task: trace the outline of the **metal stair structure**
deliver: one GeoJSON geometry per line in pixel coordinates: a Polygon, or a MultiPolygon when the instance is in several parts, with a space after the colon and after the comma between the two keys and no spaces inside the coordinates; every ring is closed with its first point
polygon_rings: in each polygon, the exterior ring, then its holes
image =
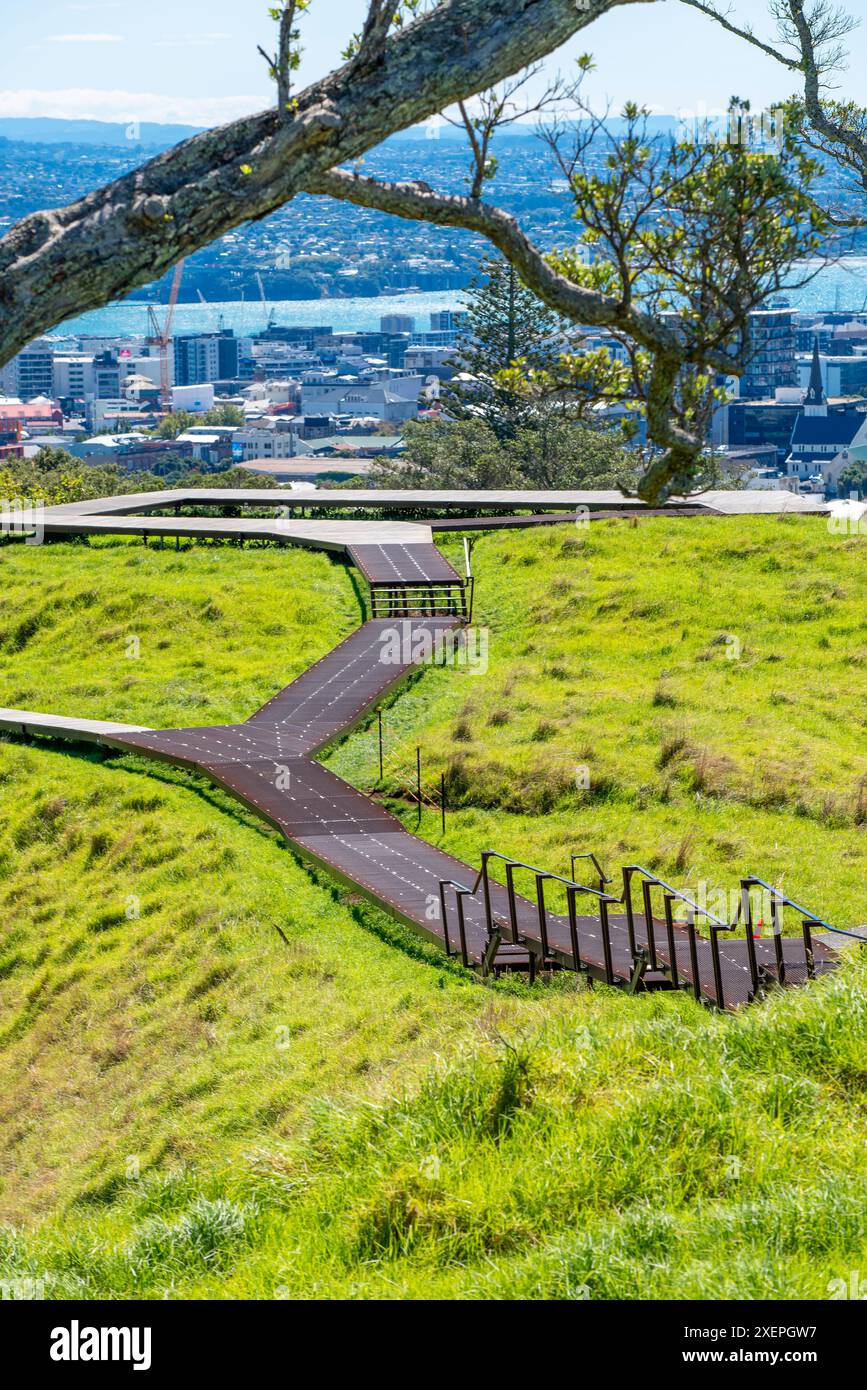
{"type": "Polygon", "coordinates": [[[684,990],[717,1009],[735,1009],[765,995],[774,987],[800,985],[837,967],[840,954],[827,940],[866,942],[867,936],[835,927],[755,875],[741,880],[739,909],[733,922],[725,921],[639,864],[623,866],[621,894],[610,892],[611,881],[593,853],[572,854],[571,876],[563,876],[494,851],[484,851],[480,870],[472,885],[446,880],[441,886],[445,949],[486,974],[499,969],[528,968],[532,980],[540,970],[570,970],[632,994],[654,990],[684,990]],[[752,893],[757,887],[768,897],[772,919],[770,937],[756,934],[752,893]],[[546,885],[558,885],[566,900],[566,914],[552,913],[546,900],[546,885]],[[517,895],[514,876],[519,872],[532,876],[535,886],[534,900],[517,895]],[[574,875],[578,859],[590,860],[596,872],[596,883],[580,882],[574,875]],[[784,936],[784,912],[790,911],[800,919],[800,935],[784,936]],[[495,883],[491,876],[491,861],[501,864],[506,884],[495,883]],[[447,912],[447,897],[453,897],[451,924],[447,912]],[[640,908],[636,911],[635,890],[640,887],[640,908]],[[674,920],[678,908],[685,914],[685,921],[674,920]],[[579,910],[588,900],[596,911],[579,910]],[[484,942],[478,942],[479,925],[485,930],[484,942]]]}

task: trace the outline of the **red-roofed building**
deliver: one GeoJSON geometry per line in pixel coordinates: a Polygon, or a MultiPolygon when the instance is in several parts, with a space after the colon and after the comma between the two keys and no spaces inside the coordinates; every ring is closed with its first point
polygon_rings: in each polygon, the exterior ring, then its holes
{"type": "Polygon", "coordinates": [[[25,403],[18,401],[0,401],[0,427],[14,426],[18,424],[23,429],[29,430],[34,427],[42,430],[48,424],[63,425],[63,414],[59,406],[50,401],[44,399],[25,403]]]}

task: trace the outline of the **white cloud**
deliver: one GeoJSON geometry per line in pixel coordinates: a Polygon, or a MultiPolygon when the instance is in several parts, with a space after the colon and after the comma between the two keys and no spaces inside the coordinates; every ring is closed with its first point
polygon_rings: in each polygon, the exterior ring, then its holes
{"type": "Polygon", "coordinates": [[[177,97],[154,93],[137,93],[120,90],[101,90],[86,88],[72,89],[0,91],[0,117],[47,117],[61,119],[85,119],[110,122],[144,122],[189,124],[208,127],[265,109],[269,103],[267,95],[247,95],[208,97],[177,97]]]}
{"type": "Polygon", "coordinates": [[[61,44],[93,43],[102,44],[109,44],[120,43],[124,41],[122,35],[103,33],[74,33],[70,34],[60,34],[47,36],[47,42],[61,44]]]}

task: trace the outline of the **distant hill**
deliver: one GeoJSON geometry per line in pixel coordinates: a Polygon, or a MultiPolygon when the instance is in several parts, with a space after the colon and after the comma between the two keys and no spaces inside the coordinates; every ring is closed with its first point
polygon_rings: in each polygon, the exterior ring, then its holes
{"type": "MultiPolygon", "coordinates": [[[[539,132],[536,122],[515,123],[498,133],[497,138],[501,141],[535,138],[539,132]]],[[[678,119],[672,115],[649,116],[648,123],[648,131],[652,134],[670,133],[678,129],[678,119]]],[[[401,142],[427,140],[430,138],[428,126],[416,125],[395,134],[388,139],[392,142],[401,142]]],[[[437,139],[447,141],[466,141],[466,134],[462,127],[457,127],[443,121],[438,127],[437,139]]],[[[606,123],[609,131],[613,134],[620,134],[626,131],[627,122],[619,117],[612,117],[606,123]]]]}
{"type": "Polygon", "coordinates": [[[31,143],[60,143],[118,147],[127,147],[131,142],[152,149],[167,148],[197,133],[200,128],[191,126],[148,123],[140,123],[135,132],[136,140],[128,123],[111,123],[92,120],[69,120],[50,118],[8,118],[0,118],[0,138],[31,143]]]}
{"type": "MultiPolygon", "coordinates": [[[[129,123],[111,123],[92,120],[70,120],[51,118],[8,118],[0,118],[0,138],[31,143],[71,144],[116,147],[127,147],[131,140],[129,123]]],[[[136,144],[149,149],[167,148],[199,132],[201,127],[168,124],[142,123],[137,129],[136,144]]],[[[424,125],[412,127],[391,137],[395,141],[418,141],[428,139],[428,129],[424,125]]],[[[500,138],[517,139],[530,138],[536,135],[535,124],[511,126],[500,138]]],[[[655,116],[650,118],[649,127],[652,132],[669,132],[677,126],[673,116],[655,116]]],[[[438,139],[465,141],[466,133],[444,122],[439,128],[438,139]]],[[[614,117],[609,123],[610,130],[616,133],[624,127],[624,121],[614,117]]]]}

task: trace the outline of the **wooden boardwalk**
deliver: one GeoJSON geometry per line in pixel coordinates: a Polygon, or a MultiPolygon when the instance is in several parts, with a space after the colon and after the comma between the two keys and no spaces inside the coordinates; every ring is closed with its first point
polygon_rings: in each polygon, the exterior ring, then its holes
{"type": "MultiPolygon", "coordinates": [[[[320,866],[473,968],[488,971],[566,968],[626,989],[685,988],[709,1004],[735,1009],[774,984],[797,984],[835,967],[838,956],[827,942],[835,928],[780,896],[779,910],[792,906],[807,923],[802,936],[756,939],[748,911],[734,927],[699,913],[685,896],[636,864],[623,870],[623,892],[616,897],[596,862],[590,880],[561,877],[489,850],[475,869],[409,833],[387,810],[316,762],[313,756],[352,727],[424,658],[411,655],[433,649],[439,636],[463,627],[467,609],[454,598],[463,582],[431,542],[429,528],[406,528],[382,536],[382,523],[357,522],[340,541],[372,586],[387,585],[397,616],[369,620],[242,724],[160,730],[2,709],[0,727],[14,733],[89,740],[194,769],[241,800],[278,829],[305,860],[320,866]],[[534,879],[535,898],[524,897],[515,890],[515,874],[534,879]],[[557,887],[569,910],[552,912],[545,896],[557,887]],[[447,594],[452,611],[439,610],[430,595],[447,594]],[[397,657],[393,635],[399,621],[402,639],[397,657]],[[633,907],[634,889],[641,886],[640,911],[633,907]],[[676,920],[675,911],[687,908],[687,922],[676,920]]],[[[180,519],[146,516],[104,518],[154,533],[178,526],[180,519]]],[[[97,519],[94,503],[63,509],[63,526],[85,530],[97,519]]],[[[222,518],[185,518],[183,524],[199,523],[189,534],[220,535],[239,522],[222,518]]]]}

